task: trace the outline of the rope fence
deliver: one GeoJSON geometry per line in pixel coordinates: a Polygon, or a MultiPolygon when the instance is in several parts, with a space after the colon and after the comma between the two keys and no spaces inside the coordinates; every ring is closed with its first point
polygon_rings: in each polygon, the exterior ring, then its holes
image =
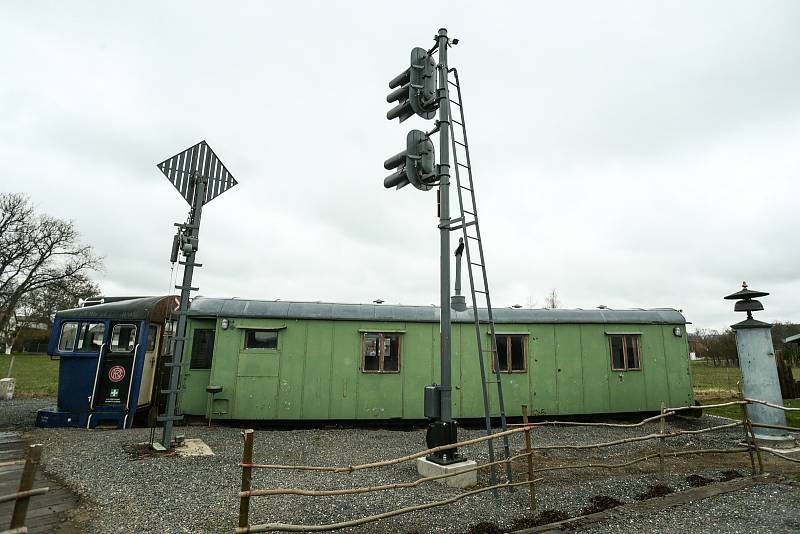
{"type": "Polygon", "coordinates": [[[253,430],[243,430],[244,444],[241,487],[239,523],[236,534],[277,531],[290,532],[315,532],[336,530],[379,521],[400,515],[452,504],[459,500],[485,492],[527,485],[530,493],[530,513],[536,510],[535,484],[543,480],[534,476],[546,472],[582,469],[620,469],[658,458],[659,477],[664,478],[665,459],[708,454],[749,454],[752,475],[764,472],[762,451],[789,462],[800,463],[800,459],[794,458],[759,445],[753,428],[766,428],[800,432],[798,427],[752,423],[745,407],[749,404],[760,404],[786,411],[799,411],[800,408],[789,408],[763,401],[744,398],[739,400],[709,405],[668,408],[662,401],[661,413],[632,424],[591,422],[549,421],[532,424],[528,422],[528,406],[522,405],[523,423],[510,425],[508,430],[489,435],[432,448],[395,458],[348,466],[327,466],[262,464],[253,462],[253,430]],[[258,524],[249,524],[250,499],[256,497],[282,495],[295,495],[307,497],[330,497],[414,488],[426,483],[519,461],[525,459],[527,466],[525,480],[515,481],[511,478],[501,483],[466,491],[447,499],[406,507],[335,523],[316,525],[301,525],[275,522],[258,524]],[[311,471],[330,473],[348,473],[397,465],[449,449],[466,447],[521,433],[525,436],[525,447],[516,455],[445,474],[422,477],[414,481],[330,490],[279,487],[251,489],[252,469],[311,471]],[[659,432],[604,442],[584,444],[533,445],[531,431],[540,426],[574,426],[624,428],[637,428],[652,422],[659,422],[659,432]],[[580,451],[612,447],[657,439],[656,452],[618,463],[589,463],[535,467],[533,456],[538,451],[567,450],[580,451]],[[742,420],[695,430],[665,430],[665,419],[683,411],[731,406],[741,406],[742,420]],[[744,447],[666,450],[665,445],[668,439],[732,429],[738,427],[743,427],[744,447]]]}

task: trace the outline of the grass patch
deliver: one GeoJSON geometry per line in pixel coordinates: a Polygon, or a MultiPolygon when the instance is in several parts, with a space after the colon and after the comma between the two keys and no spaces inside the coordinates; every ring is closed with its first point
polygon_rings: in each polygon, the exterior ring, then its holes
{"type": "MultiPolygon", "coordinates": [[[[690,361],[692,377],[693,387],[696,398],[702,402],[705,399],[723,399],[738,396],[738,389],[737,384],[741,379],[740,369],[737,367],[716,367],[712,365],[710,361],[690,361]]],[[[800,368],[793,368],[793,375],[800,378],[800,368]]]]}
{"type": "MultiPolygon", "coordinates": [[[[742,412],[740,406],[736,405],[737,406],[728,406],[708,409],[704,412],[714,415],[716,415],[738,420],[742,420],[742,412]]],[[[800,427],[800,412],[786,412],[787,426],[800,427]]],[[[800,399],[784,399],[784,406],[794,408],[800,408],[800,399]]],[[[708,400],[706,401],[701,401],[701,404],[712,404],[716,401],[708,400]]]]}
{"type": "Polygon", "coordinates": [[[738,394],[737,383],[740,379],[740,371],[738,367],[715,367],[710,362],[702,361],[690,361],[693,385],[696,396],[700,398],[725,398],[733,395],[738,394]]]}
{"type": "MultiPolygon", "coordinates": [[[[57,392],[58,382],[58,361],[50,359],[49,355],[18,353],[15,355],[11,378],[16,378],[15,396],[26,397],[54,396],[57,392]]],[[[9,355],[1,354],[0,359],[0,378],[6,378],[11,359],[9,355]]]]}

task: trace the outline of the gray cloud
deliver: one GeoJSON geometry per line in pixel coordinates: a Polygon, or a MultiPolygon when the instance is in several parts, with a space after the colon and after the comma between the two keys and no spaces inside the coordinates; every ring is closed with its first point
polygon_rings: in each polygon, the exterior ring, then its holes
{"type": "Polygon", "coordinates": [[[161,293],[169,288],[172,223],[185,218],[187,206],[155,168],[155,163],[205,138],[241,183],[205,209],[197,284],[205,295],[365,302],[379,297],[389,302],[424,304],[438,302],[438,245],[434,193],[383,190],[383,160],[402,147],[407,129],[432,126],[416,117],[399,126],[385,121],[387,81],[403,68],[411,46],[430,46],[437,25],[445,23],[461,43],[450,51],[461,76],[493,299],[499,307],[541,300],[554,287],[567,307],[679,307],[697,327],[721,328],[738,320],[721,296],[735,291],[743,279],[774,294],[766,298],[764,318],[798,321],[798,253],[794,241],[800,141],[800,48],[796,36],[800,5],[790,2],[614,2],[575,4],[457,2],[440,8],[424,2],[409,3],[406,16],[396,4],[307,2],[290,4],[208,2],[115,4],[6,2],[0,10],[0,59],[6,70],[0,88],[0,158],[5,164],[0,190],[28,192],[43,211],[74,220],[87,240],[106,256],[106,271],[98,276],[107,293],[161,293]]]}

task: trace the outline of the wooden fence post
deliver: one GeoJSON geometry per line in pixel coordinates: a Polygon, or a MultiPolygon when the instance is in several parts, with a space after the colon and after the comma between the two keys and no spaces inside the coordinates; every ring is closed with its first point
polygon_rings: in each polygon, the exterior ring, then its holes
{"type": "MultiPolygon", "coordinates": [[[[759,469],[759,473],[764,473],[763,462],[760,449],[757,442],[749,415],[746,409],[746,405],[742,403],[743,417],[744,417],[743,422],[748,432],[750,437],[750,441],[752,446],[755,450],[759,469]]],[[[755,469],[754,472],[755,475],[755,469]]]]}
{"type": "Polygon", "coordinates": [[[663,482],[665,474],[665,469],[663,453],[664,449],[664,442],[665,438],[663,437],[665,433],[665,419],[664,415],[666,412],[666,404],[662,399],[660,406],[660,410],[661,416],[660,421],[659,432],[661,436],[659,439],[659,450],[658,454],[659,464],[659,475],[663,482]]]}
{"type": "MultiPolygon", "coordinates": [[[[753,428],[747,409],[746,410],[748,402],[740,404],[743,416],[743,426],[745,427],[746,435],[749,435],[749,444],[755,451],[759,468],[759,474],[764,472],[762,456],[756,440],[753,428]]],[[[740,401],[746,401],[742,388],[741,381],[737,382],[737,387],[740,401]]],[[[757,474],[753,463],[752,468],[753,475],[757,474]]],[[[752,463],[752,449],[749,453],[751,457],[751,465],[752,463]]]]}
{"type": "MultiPolygon", "coordinates": [[[[36,470],[39,464],[42,452],[42,444],[36,444],[28,447],[26,458],[21,479],[18,488],[18,492],[26,492],[32,489],[34,482],[36,470]]],[[[16,499],[9,529],[24,527],[30,496],[16,499]]]]}
{"type": "MultiPolygon", "coordinates": [[[[251,487],[253,448],[253,434],[255,432],[251,429],[243,431],[244,443],[244,448],[242,460],[242,470],[241,491],[250,491],[251,487]]],[[[240,496],[240,506],[238,527],[249,527],[249,514],[250,496],[240,496]]]]}
{"type": "Polygon", "coordinates": [[[755,441],[752,437],[750,431],[752,430],[749,424],[749,418],[746,409],[746,404],[740,404],[742,412],[742,422],[745,438],[745,442],[748,446],[748,450],[751,466],[751,470],[753,477],[757,474],[754,455],[755,441]]]}
{"type": "MultiPolygon", "coordinates": [[[[534,473],[532,455],[532,444],[530,430],[527,426],[525,431],[526,453],[528,476],[530,499],[530,508],[531,514],[534,514],[536,510],[536,497],[534,481],[534,473]]],[[[529,424],[528,413],[528,405],[522,405],[523,424],[527,425],[529,424]]]]}

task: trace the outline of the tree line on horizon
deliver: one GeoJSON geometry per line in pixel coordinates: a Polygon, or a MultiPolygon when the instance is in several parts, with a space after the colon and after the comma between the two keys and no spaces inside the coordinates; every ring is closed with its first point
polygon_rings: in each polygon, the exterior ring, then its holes
{"type": "MultiPolygon", "coordinates": [[[[722,331],[710,329],[698,329],[690,335],[690,342],[697,357],[705,359],[715,366],[730,367],[739,367],[739,362],[735,337],[735,333],[732,329],[728,328],[722,331]]],[[[777,322],[772,325],[771,333],[773,346],[777,354],[782,357],[786,364],[795,367],[800,367],[800,347],[797,343],[785,344],[783,340],[793,335],[800,333],[800,324],[789,322],[777,322]]]]}

